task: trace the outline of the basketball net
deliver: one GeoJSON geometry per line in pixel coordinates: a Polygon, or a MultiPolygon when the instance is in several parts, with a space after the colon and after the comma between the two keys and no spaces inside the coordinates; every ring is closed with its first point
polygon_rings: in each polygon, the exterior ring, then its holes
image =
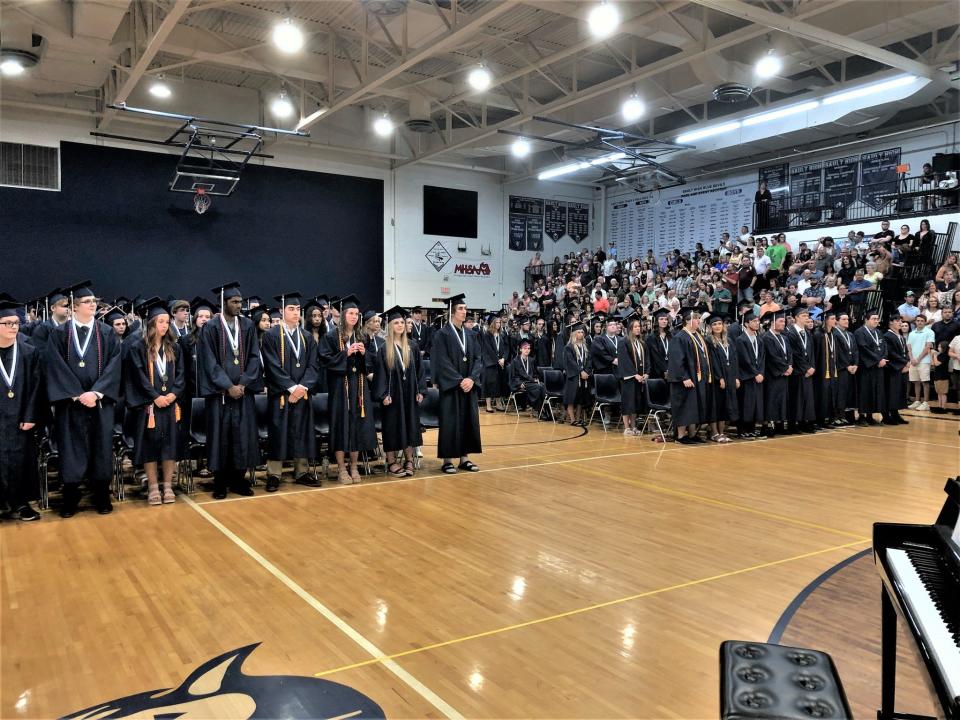
{"type": "Polygon", "coordinates": [[[210,208],[212,201],[210,197],[206,193],[206,189],[197,187],[193,202],[194,208],[196,213],[202,215],[210,208]]]}

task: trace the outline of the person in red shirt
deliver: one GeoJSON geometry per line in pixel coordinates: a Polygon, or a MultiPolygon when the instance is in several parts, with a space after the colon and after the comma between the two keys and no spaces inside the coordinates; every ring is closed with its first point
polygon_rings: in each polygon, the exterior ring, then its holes
{"type": "Polygon", "coordinates": [[[604,298],[601,291],[597,290],[595,293],[595,297],[593,305],[594,313],[601,313],[608,314],[610,310],[610,305],[608,299],[604,298]]]}

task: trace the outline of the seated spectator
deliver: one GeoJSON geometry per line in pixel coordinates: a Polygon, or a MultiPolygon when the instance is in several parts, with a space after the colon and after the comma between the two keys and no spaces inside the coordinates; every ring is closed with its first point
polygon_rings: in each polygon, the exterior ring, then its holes
{"type": "Polygon", "coordinates": [[[935,287],[941,296],[939,299],[942,304],[948,304],[952,299],[953,295],[957,288],[956,276],[952,270],[947,270],[943,275],[943,279],[936,281],[935,287]]]}
{"type": "Polygon", "coordinates": [[[759,307],[759,313],[758,317],[763,317],[766,313],[778,311],[781,309],[781,305],[775,301],[771,291],[768,290],[761,293],[761,297],[762,303],[759,307]]]}
{"type": "Polygon", "coordinates": [[[838,294],[837,281],[837,276],[834,274],[829,274],[824,279],[823,285],[825,293],[824,298],[824,304],[829,303],[830,300],[838,294]]]}
{"type": "Polygon", "coordinates": [[[866,263],[865,271],[863,275],[864,279],[868,281],[875,286],[879,285],[879,281],[883,279],[884,275],[878,271],[876,263],[871,261],[866,263]]]}
{"type": "Polygon", "coordinates": [[[806,289],[802,293],[803,304],[812,309],[814,307],[822,307],[825,297],[825,289],[821,280],[814,278],[806,289]]]}

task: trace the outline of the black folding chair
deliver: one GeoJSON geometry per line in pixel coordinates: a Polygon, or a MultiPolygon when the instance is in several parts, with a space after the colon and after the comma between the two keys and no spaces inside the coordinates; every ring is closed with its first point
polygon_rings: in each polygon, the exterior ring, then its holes
{"type": "Polygon", "coordinates": [[[184,459],[178,463],[178,485],[188,494],[193,494],[196,490],[193,469],[193,461],[199,462],[205,457],[207,440],[206,423],[206,400],[201,397],[195,397],[191,399],[189,423],[188,443],[184,459]]]}
{"type": "Polygon", "coordinates": [[[431,363],[429,358],[422,358],[421,361],[426,381],[426,385],[428,388],[433,387],[432,379],[431,374],[431,363]]]}
{"type": "Polygon", "coordinates": [[[669,383],[663,379],[648,378],[644,384],[645,388],[645,395],[648,408],[640,434],[644,434],[649,423],[652,419],[660,435],[662,442],[667,442],[660,419],[661,415],[665,416],[671,413],[669,383]]]}
{"type": "Polygon", "coordinates": [[[621,401],[620,386],[617,377],[612,374],[594,374],[594,389],[595,401],[588,425],[592,423],[595,416],[598,412],[605,432],[608,428],[608,420],[604,413],[604,407],[611,410],[620,408],[621,401]]]}
{"type": "MultiPolygon", "coordinates": [[[[419,408],[421,430],[438,429],[439,427],[438,411],[439,405],[439,389],[433,386],[428,387],[419,408]]],[[[419,470],[422,464],[422,457],[415,455],[415,467],[419,470]]]]}
{"type": "Polygon", "coordinates": [[[565,382],[564,373],[560,370],[548,367],[540,367],[539,371],[544,383],[545,393],[545,398],[537,419],[543,415],[544,410],[548,411],[553,422],[557,422],[553,407],[553,402],[557,401],[562,417],[563,413],[563,394],[565,382]]]}
{"type": "MultiPolygon", "coordinates": [[[[258,444],[261,461],[266,457],[267,448],[269,440],[269,431],[268,416],[269,412],[268,397],[267,393],[261,393],[254,396],[255,402],[258,444]]],[[[257,485],[256,468],[250,468],[251,485],[257,485]]]]}
{"type": "MultiPolygon", "coordinates": [[[[324,478],[328,478],[328,452],[326,447],[329,441],[330,425],[329,404],[329,393],[315,393],[309,396],[313,411],[316,446],[315,455],[321,457],[322,471],[324,478]]],[[[315,473],[316,463],[311,466],[311,472],[315,473]]]]}

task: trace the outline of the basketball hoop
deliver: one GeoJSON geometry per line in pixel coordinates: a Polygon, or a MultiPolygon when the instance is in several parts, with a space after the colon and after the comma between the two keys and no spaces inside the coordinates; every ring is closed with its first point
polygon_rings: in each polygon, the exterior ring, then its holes
{"type": "Polygon", "coordinates": [[[204,214],[210,207],[212,203],[211,198],[207,195],[205,187],[197,187],[194,195],[193,202],[195,212],[200,215],[204,214]]]}

